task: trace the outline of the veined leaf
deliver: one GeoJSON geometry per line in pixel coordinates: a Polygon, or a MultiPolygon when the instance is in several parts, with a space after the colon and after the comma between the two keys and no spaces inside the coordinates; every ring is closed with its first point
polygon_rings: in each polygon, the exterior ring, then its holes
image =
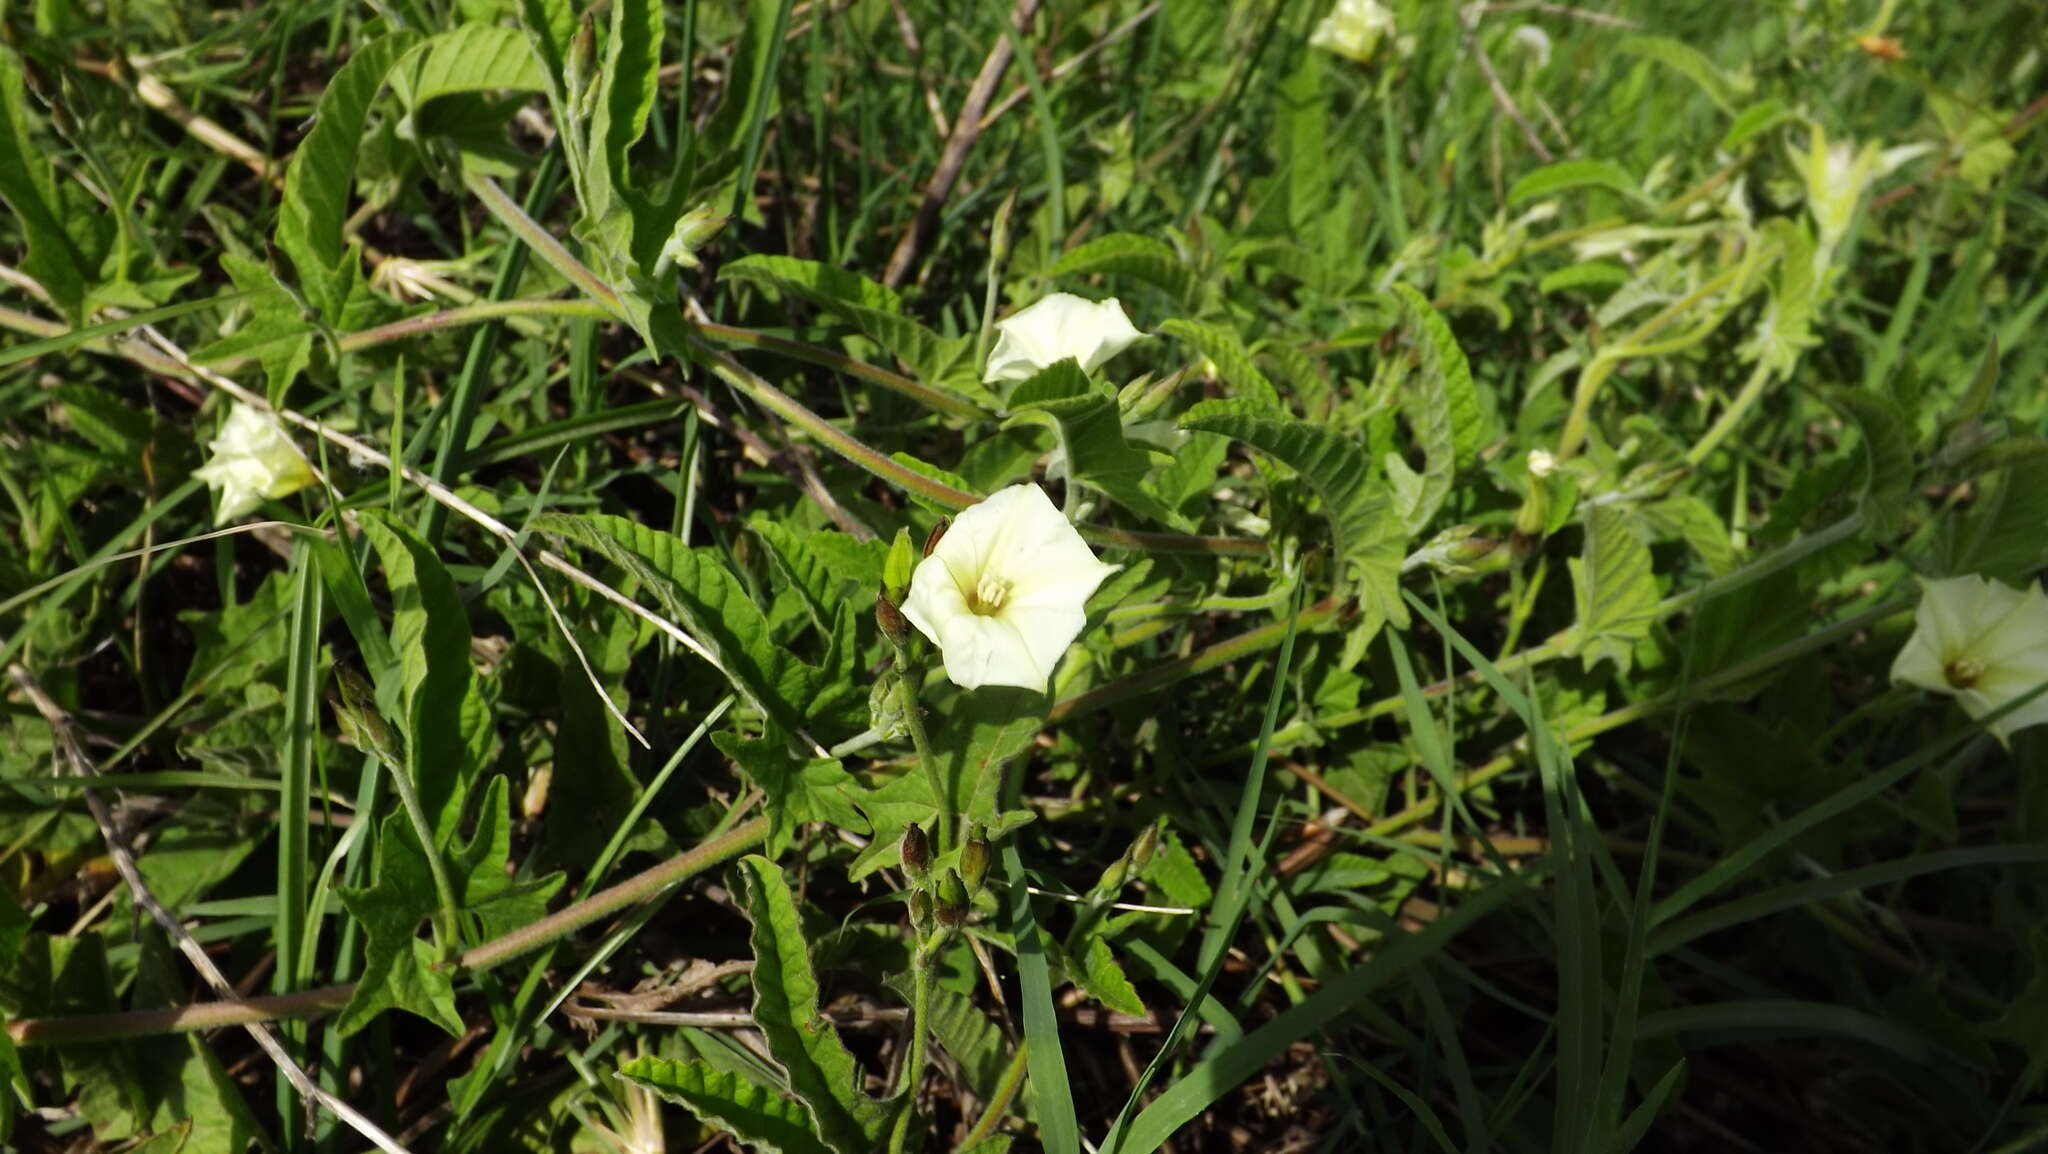
{"type": "Polygon", "coordinates": [[[1176,317],[1161,324],[1159,331],[1191,346],[1214,364],[1223,380],[1233,388],[1235,396],[1257,402],[1275,410],[1285,409],[1276,387],[1257,367],[1248,351],[1236,333],[1176,317]]]}
{"type": "Polygon", "coordinates": [[[97,279],[97,271],[64,226],[66,211],[58,192],[45,149],[32,141],[28,114],[26,84],[19,59],[11,47],[0,47],[0,195],[13,211],[28,247],[21,268],[44,286],[58,306],[75,321],[81,321],[84,297],[97,279]]]}
{"type": "MultiPolygon", "coordinates": [[[[891,453],[891,459],[918,474],[948,487],[970,494],[977,493],[975,487],[958,475],[924,461],[902,450],[891,453]]],[[[930,499],[913,489],[906,488],[904,492],[911,500],[929,511],[948,517],[958,511],[954,506],[946,505],[930,499]]]]}
{"type": "Polygon", "coordinates": [[[1611,161],[1592,159],[1577,159],[1558,162],[1538,168],[1517,180],[1509,190],[1507,200],[1512,205],[1528,200],[1582,187],[1604,187],[1636,200],[1642,199],[1639,185],[1627,171],[1611,161]]]}
{"type": "Polygon", "coordinates": [[[400,661],[405,717],[405,758],[438,841],[445,842],[453,834],[468,787],[485,760],[492,736],[488,708],[477,689],[470,654],[471,634],[463,607],[453,582],[436,556],[409,528],[367,511],[361,518],[362,532],[377,554],[386,577],[392,608],[391,644],[400,661]]]}
{"type": "Polygon", "coordinates": [[[1676,39],[1660,36],[1630,36],[1622,39],[1617,46],[1623,52],[1648,58],[1664,65],[1694,81],[1724,113],[1734,115],[1734,97],[1748,88],[1726,76],[1706,55],[1691,45],[1676,39]]]}
{"type": "MultiPolygon", "coordinates": [[[[628,151],[644,132],[656,96],[658,64],[663,35],[662,5],[656,0],[612,0],[609,29],[587,144],[590,153],[585,162],[591,202],[584,206],[590,218],[601,221],[619,211],[631,212],[628,151]]],[[[640,247],[629,222],[625,251],[640,247]]]]}
{"type": "Polygon", "coordinates": [[[1054,364],[1016,386],[1009,400],[1013,423],[1020,419],[1049,423],[1057,431],[1065,459],[1068,479],[1093,486],[1135,511],[1162,521],[1170,516],[1162,503],[1141,484],[1156,463],[1152,454],[1129,443],[1124,434],[1119,407],[1113,394],[1091,382],[1073,359],[1054,364]]]}
{"type": "Polygon", "coordinates": [[[413,46],[397,63],[389,76],[392,89],[410,110],[436,98],[456,93],[501,90],[541,92],[547,89],[548,78],[529,38],[516,28],[470,22],[413,46]]]}
{"type": "Polygon", "coordinates": [[[712,550],[691,548],[674,536],[621,517],[596,514],[577,516],[549,513],[534,518],[534,528],[594,550],[639,579],[674,617],[713,654],[739,692],[788,733],[800,728],[818,688],[817,670],[773,643],[766,617],[712,550]]]}
{"type": "Polygon", "coordinates": [[[675,1061],[645,1055],[619,1068],[619,1076],[682,1106],[706,1124],[727,1133],[752,1148],[777,1154],[827,1154],[828,1147],[812,1132],[810,1120],[802,1105],[769,1087],[758,1084],[736,1070],[719,1071],[700,1061],[675,1061]]]}
{"type": "Polygon", "coordinates": [[[749,740],[734,731],[715,732],[711,739],[766,796],[771,828],[765,845],[769,853],[780,853],[790,845],[799,826],[813,821],[855,833],[865,833],[870,828],[853,801],[866,791],[833,759],[800,760],[791,755],[785,735],[771,730],[763,739],[749,740]]]}
{"type": "Polygon", "coordinates": [[[391,33],[360,47],[330,80],[318,104],[313,128],[298,145],[287,168],[275,240],[293,262],[306,296],[330,323],[339,324],[350,280],[342,267],[344,256],[342,237],[358,150],[369,110],[393,64],[413,41],[408,33],[391,33]]]}
{"type": "Polygon", "coordinates": [[[796,905],[780,866],[770,859],[754,854],[738,864],[746,879],[747,914],[753,925],[755,1020],[767,1040],[770,1053],[787,1071],[791,1088],[811,1111],[817,1135],[837,1154],[870,1154],[890,1116],[889,1108],[859,1091],[859,1066],[818,1006],[818,987],[796,905]]]}
{"type": "Polygon", "coordinates": [[[1143,1016],[1147,1010],[1134,987],[1116,960],[1107,940],[1099,934],[1089,938],[1080,959],[1079,969],[1074,975],[1080,985],[1101,1004],[1114,1011],[1135,1016],[1143,1016]]]}
{"type": "MultiPolygon", "coordinates": [[[[986,1101],[992,1098],[1007,1060],[1008,1047],[1002,1032],[989,1015],[970,998],[935,983],[928,995],[926,1026],[963,1070],[969,1091],[986,1101]]],[[[908,974],[890,980],[891,987],[908,999],[911,986],[908,974]]]]}
{"type": "Polygon", "coordinates": [[[1183,305],[1192,305],[1200,295],[1201,284],[1188,262],[1166,244],[1155,239],[1128,233],[1113,233],[1086,243],[1065,254],[1053,268],[1055,277],[1077,277],[1098,274],[1113,274],[1131,277],[1159,288],[1183,305]]]}
{"type": "Polygon", "coordinates": [[[972,337],[943,337],[901,312],[901,303],[895,292],[858,274],[816,262],[781,256],[754,254],[728,263],[720,271],[720,280],[737,279],[771,287],[840,317],[903,362],[924,382],[949,389],[989,408],[996,407],[995,397],[977,379],[973,365],[972,337]]]}
{"type": "Polygon", "coordinates": [[[1828,403],[1851,418],[1863,433],[1866,482],[1861,504],[1880,538],[1891,531],[1912,489],[1915,473],[1910,428],[1896,401],[1884,393],[1860,389],[1838,388],[1823,391],[1822,396],[1828,403]]]}
{"type": "Polygon", "coordinates": [[[230,253],[222,253],[219,264],[243,293],[251,315],[238,330],[200,350],[192,359],[198,364],[217,364],[251,356],[265,369],[267,396],[274,403],[281,402],[289,386],[311,361],[315,330],[263,263],[230,253]]]}
{"type": "Polygon", "coordinates": [[[1603,659],[1611,659],[1624,674],[1630,669],[1635,644],[1647,636],[1657,617],[1659,598],[1647,545],[1633,532],[1627,512],[1609,505],[1590,506],[1585,523],[1585,548],[1581,557],[1568,560],[1574,583],[1578,618],[1574,646],[1588,672],[1603,659]]]}
{"type": "Polygon", "coordinates": [[[703,146],[709,154],[736,153],[744,148],[750,125],[768,112],[759,110],[762,103],[774,99],[773,66],[782,0],[746,0],[746,22],[732,52],[724,95],[705,130],[703,146]]]}
{"type": "Polygon", "coordinates": [[[1403,389],[1402,402],[1410,423],[1425,451],[1425,468],[1414,504],[1403,509],[1403,519],[1410,533],[1418,532],[1427,525],[1448,497],[1456,473],[1471,462],[1483,438],[1484,423],[1466,358],[1447,324],[1421,293],[1407,284],[1397,284],[1394,291],[1404,314],[1417,331],[1423,372],[1420,389],[1403,389]]]}
{"type": "Polygon", "coordinates": [[[1225,399],[1200,402],[1181,418],[1182,427],[1224,434],[1274,457],[1299,472],[1319,494],[1340,562],[1357,566],[1362,603],[1376,618],[1404,628],[1409,619],[1399,591],[1399,574],[1407,537],[1385,486],[1375,482],[1371,464],[1363,447],[1328,427],[1280,416],[1241,400],[1225,399]]]}

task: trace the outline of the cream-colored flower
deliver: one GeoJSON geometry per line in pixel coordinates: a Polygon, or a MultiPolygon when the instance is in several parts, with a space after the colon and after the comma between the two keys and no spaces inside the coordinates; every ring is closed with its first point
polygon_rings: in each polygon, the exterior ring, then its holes
{"type": "Polygon", "coordinates": [[[1084,372],[1091,372],[1145,335],[1132,325],[1116,297],[1097,303],[1066,293],[1053,293],[996,325],[1000,337],[988,359],[984,382],[1023,381],[1065,359],[1076,359],[1084,372]]]}
{"type": "MultiPolygon", "coordinates": [[[[2031,581],[2023,591],[1974,575],[1940,580],[1921,580],[1923,597],[1917,608],[1914,633],[1895,659],[1891,680],[1956,697],[1968,715],[1978,719],[2048,681],[2048,594],[2031,581]]],[[[1989,726],[2003,743],[2018,729],[2048,722],[2048,693],[2042,694],[1989,726]]]]}
{"type": "Polygon", "coordinates": [[[1552,41],[1545,30],[1535,25],[1523,25],[1516,28],[1511,35],[1511,42],[1528,54],[1537,70],[1547,67],[1552,55],[1552,41]]]}
{"type": "Polygon", "coordinates": [[[1376,0],[1337,0],[1336,5],[1312,32],[1309,43],[1313,47],[1323,48],[1361,63],[1370,62],[1382,38],[1395,32],[1395,18],[1392,11],[1376,0]]]}
{"type": "Polygon", "coordinates": [[[209,446],[211,456],[205,465],[194,472],[219,493],[217,523],[234,520],[256,509],[264,499],[278,499],[313,483],[316,478],[306,458],[270,416],[238,402],[209,446]]]}
{"type": "Polygon", "coordinates": [[[915,568],[902,614],[940,649],[948,679],[964,689],[1000,684],[1044,691],[1058,661],[1085,624],[1085,603],[1104,579],[1121,567],[1100,562],[1079,534],[1037,485],[1025,483],[1005,488],[959,514],[932,552],[915,568]]]}

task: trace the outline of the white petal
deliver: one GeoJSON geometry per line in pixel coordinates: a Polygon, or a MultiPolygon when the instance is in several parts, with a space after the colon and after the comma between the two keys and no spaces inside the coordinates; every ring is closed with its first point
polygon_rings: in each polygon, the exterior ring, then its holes
{"type": "Polygon", "coordinates": [[[1093,371],[1144,335],[1133,326],[1114,297],[1097,304],[1067,293],[1053,293],[996,325],[999,338],[986,366],[984,382],[1023,381],[1055,363],[1072,358],[1086,371],[1093,371]]]}
{"type": "Polygon", "coordinates": [[[947,676],[959,687],[970,690],[986,685],[1003,685],[1045,691],[1051,670],[1049,664],[1041,664],[1033,648],[1013,623],[1003,617],[963,613],[943,622],[939,643],[947,676]]]}

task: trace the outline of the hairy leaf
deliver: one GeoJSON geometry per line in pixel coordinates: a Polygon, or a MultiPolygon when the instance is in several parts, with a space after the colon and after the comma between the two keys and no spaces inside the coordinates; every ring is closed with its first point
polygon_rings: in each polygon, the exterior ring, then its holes
{"type": "Polygon", "coordinates": [[[1201,283],[1188,262],[1167,245],[1153,238],[1126,233],[1113,233],[1086,243],[1065,254],[1053,268],[1055,277],[1080,277],[1098,274],[1112,274],[1130,277],[1158,288],[1183,305],[1193,305],[1200,295],[1201,283]]]}
{"type": "Polygon", "coordinates": [[[781,867],[770,859],[753,854],[738,864],[746,880],[746,912],[753,925],[755,1020],[766,1038],[770,1054],[786,1069],[792,1090],[811,1111],[818,1136],[837,1154],[868,1154],[879,1138],[891,1111],[859,1090],[860,1069],[829,1021],[822,1017],[818,1003],[818,986],[796,905],[781,867]]]}
{"type": "Polygon", "coordinates": [[[619,516],[544,514],[534,518],[534,527],[598,552],[642,582],[673,617],[711,652],[733,683],[735,689],[789,733],[800,729],[819,688],[817,670],[774,643],[765,616],[713,550],[690,547],[674,536],[619,516]]]}
{"type": "Polygon", "coordinates": [[[1403,407],[1425,453],[1425,468],[1414,504],[1403,506],[1403,519],[1411,534],[1424,529],[1449,496],[1456,473],[1471,463],[1484,437],[1484,422],[1466,358],[1447,324],[1420,292],[1403,283],[1394,289],[1408,322],[1417,330],[1422,366],[1420,387],[1403,390],[1403,407]]]}
{"type": "Polygon", "coordinates": [[[1407,536],[1385,486],[1375,481],[1372,466],[1363,448],[1330,427],[1278,416],[1242,400],[1226,399],[1199,403],[1180,419],[1183,427],[1223,434],[1260,450],[1299,472],[1319,494],[1339,561],[1356,567],[1362,603],[1375,618],[1405,627],[1409,616],[1400,596],[1399,577],[1407,536]]]}
{"type": "Polygon", "coordinates": [[[28,94],[20,60],[11,47],[0,47],[0,196],[12,210],[27,245],[27,254],[21,261],[22,270],[40,282],[60,308],[75,321],[83,322],[83,301],[98,277],[96,263],[87,257],[65,226],[68,213],[55,183],[46,148],[32,140],[28,111],[28,94]]]}
{"type": "Polygon", "coordinates": [[[1659,598],[1647,545],[1636,535],[1627,513],[1608,504],[1588,508],[1583,556],[1568,560],[1574,583],[1578,619],[1573,646],[1589,672],[1602,659],[1611,659],[1624,674],[1631,666],[1634,644],[1646,637],[1657,618],[1659,598]]]}
{"type": "Polygon", "coordinates": [[[447,94],[496,90],[545,92],[548,78],[529,38],[516,29],[503,26],[471,23],[434,36],[410,48],[390,72],[391,88],[410,110],[447,94]]]}
{"type": "Polygon", "coordinates": [[[1137,512],[1161,520],[1169,516],[1165,506],[1141,484],[1156,462],[1151,453],[1133,446],[1125,437],[1117,401],[1107,388],[1095,385],[1072,359],[1056,363],[1016,386],[1008,404],[1016,419],[1049,424],[1057,431],[1069,479],[1093,486],[1137,512]]]}
{"type": "Polygon", "coordinates": [[[774,1089],[755,1082],[736,1070],[719,1071],[704,1063],[642,1056],[619,1068],[619,1076],[686,1108],[699,1119],[752,1148],[777,1154],[826,1154],[828,1149],[813,1131],[804,1106],[774,1089]]]}
{"type": "Polygon", "coordinates": [[[1116,960],[1107,940],[1099,934],[1089,938],[1079,960],[1080,966],[1073,976],[1088,994],[1113,1011],[1134,1016],[1145,1016],[1146,1009],[1136,990],[1116,960]]]}
{"type": "Polygon", "coordinates": [[[313,128],[297,146],[287,167],[275,240],[297,269],[302,292],[330,323],[339,326],[351,279],[344,267],[343,231],[358,149],[370,108],[393,64],[412,42],[409,34],[397,31],[360,46],[328,82],[317,107],[313,128]]]}
{"type": "Polygon", "coordinates": [[[1280,411],[1284,406],[1277,389],[1257,367],[1248,351],[1234,332],[1175,317],[1161,324],[1159,331],[1189,345],[1215,365],[1219,376],[1234,389],[1234,395],[1280,411]]]}
{"type": "Polygon", "coordinates": [[[1828,403],[1851,418],[1862,432],[1866,481],[1861,503],[1875,533],[1882,538],[1895,526],[1913,486],[1915,475],[1911,428],[1896,401],[1886,393],[1863,389],[1835,388],[1821,393],[1828,403]]]}

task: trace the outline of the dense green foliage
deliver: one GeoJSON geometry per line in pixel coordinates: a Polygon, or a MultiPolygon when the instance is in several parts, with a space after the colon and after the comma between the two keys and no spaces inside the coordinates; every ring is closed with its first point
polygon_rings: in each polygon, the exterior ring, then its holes
{"type": "Polygon", "coordinates": [[[21,0],[0,6],[0,329],[0,643],[8,670],[0,770],[0,1139],[24,1150],[761,1150],[853,1154],[874,1150],[2024,1150],[2048,1139],[2048,729],[1999,735],[1890,674],[1925,579],[1980,574],[2019,587],[2048,567],[2048,173],[2041,13],[2028,1],[1388,5],[1394,27],[1345,55],[1318,0],[1021,0],[1013,6],[909,0],[21,0]],[[1041,483],[1115,572],[1048,689],[956,688],[891,605],[941,519],[1015,483],[1041,483]],[[1147,337],[1106,363],[985,381],[997,321],[1055,291],[1116,298],[1147,337]],[[230,405],[273,411],[318,475],[309,486],[239,463],[253,517],[219,516],[230,405]]]}

